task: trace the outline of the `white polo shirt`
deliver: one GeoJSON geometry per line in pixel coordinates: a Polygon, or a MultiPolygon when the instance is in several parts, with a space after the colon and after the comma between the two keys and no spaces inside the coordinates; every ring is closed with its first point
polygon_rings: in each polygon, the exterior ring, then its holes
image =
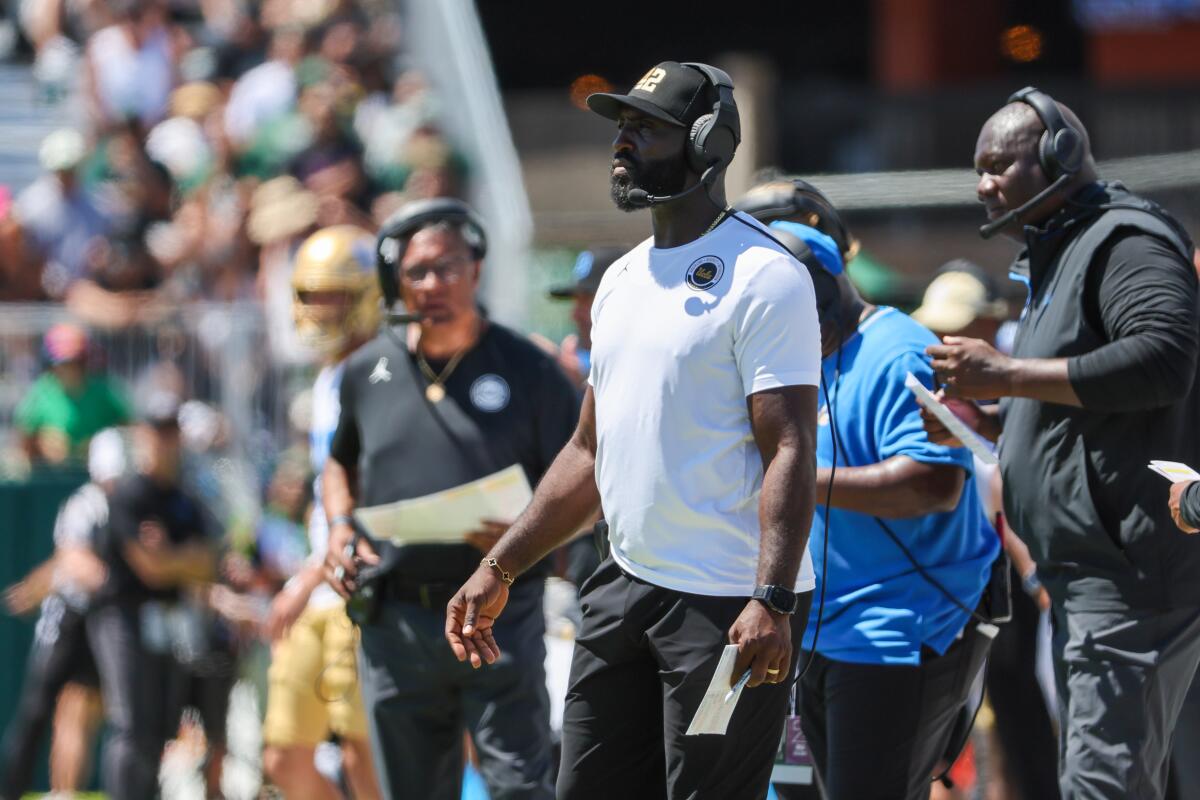
{"type": "MultiPolygon", "coordinates": [[[[750,596],[756,584],[760,536],[758,505],[763,476],[761,457],[751,432],[746,396],[780,386],[819,384],[820,340],[814,290],[807,269],[763,233],[765,227],[740,212],[694,242],[671,249],[655,249],[650,238],[616,261],[603,276],[593,307],[591,385],[595,393],[597,436],[596,474],[615,561],[629,573],[652,584],[679,591],[712,596],[750,596]]],[[[815,583],[807,548],[794,589],[809,592],[815,583]]]]}

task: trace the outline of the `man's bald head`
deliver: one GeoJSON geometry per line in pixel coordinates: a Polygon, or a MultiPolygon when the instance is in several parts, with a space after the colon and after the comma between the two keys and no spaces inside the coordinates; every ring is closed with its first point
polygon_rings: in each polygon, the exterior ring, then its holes
{"type": "Polygon", "coordinates": [[[982,127],[975,149],[974,162],[980,180],[977,186],[977,195],[986,208],[989,221],[998,221],[1011,210],[1022,209],[1019,217],[1010,218],[1001,230],[1013,238],[1022,239],[1023,226],[1043,221],[1064,205],[1067,198],[1080,187],[1096,180],[1097,173],[1086,130],[1073,111],[1062,104],[1055,102],[1065,122],[1077,131],[1081,139],[1082,156],[1079,170],[1053,191],[1042,195],[1060,175],[1048,175],[1039,158],[1039,143],[1047,127],[1031,104],[1020,101],[1007,104],[991,116],[982,127]],[[1028,202],[1036,203],[1027,209],[1023,208],[1028,202]]]}
{"type": "MultiPolygon", "coordinates": [[[[987,135],[992,144],[1008,149],[1018,149],[1031,148],[1036,158],[1038,144],[1042,135],[1047,129],[1034,107],[1025,102],[1017,101],[1003,106],[985,122],[979,138],[981,143],[987,135]]],[[[1085,176],[1085,183],[1096,179],[1096,167],[1087,130],[1073,110],[1061,102],[1053,101],[1066,123],[1077,131],[1082,141],[1083,155],[1080,174],[1085,176]]]]}

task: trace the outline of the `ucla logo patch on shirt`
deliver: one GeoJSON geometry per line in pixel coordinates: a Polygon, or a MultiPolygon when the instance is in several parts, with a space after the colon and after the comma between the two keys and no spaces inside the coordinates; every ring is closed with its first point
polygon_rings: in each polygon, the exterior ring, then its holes
{"type": "Polygon", "coordinates": [[[710,289],[721,280],[724,270],[724,265],[721,259],[715,256],[703,256],[695,261],[688,267],[685,277],[687,283],[693,290],[702,291],[710,289]]]}
{"type": "Polygon", "coordinates": [[[479,410],[492,413],[500,411],[508,405],[510,398],[510,387],[503,378],[495,374],[486,374],[476,379],[470,388],[469,395],[472,402],[479,410]]]}

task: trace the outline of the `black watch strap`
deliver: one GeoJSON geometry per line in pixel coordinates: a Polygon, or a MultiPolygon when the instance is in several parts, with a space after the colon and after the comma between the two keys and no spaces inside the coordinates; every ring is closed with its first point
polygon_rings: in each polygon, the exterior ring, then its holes
{"type": "Polygon", "coordinates": [[[782,614],[794,614],[798,604],[798,598],[795,592],[785,587],[777,585],[759,585],[754,590],[752,598],[760,601],[774,612],[782,614]]]}

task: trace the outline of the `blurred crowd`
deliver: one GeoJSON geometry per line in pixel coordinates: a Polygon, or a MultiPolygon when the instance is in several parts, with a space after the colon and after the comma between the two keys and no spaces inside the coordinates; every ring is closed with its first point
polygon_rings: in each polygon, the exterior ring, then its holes
{"type": "MultiPolygon", "coordinates": [[[[190,616],[165,621],[163,646],[188,666],[184,693],[205,744],[209,796],[219,796],[230,688],[241,664],[265,707],[268,644],[285,631],[270,618],[270,600],[308,557],[306,522],[312,500],[307,451],[314,355],[296,336],[293,320],[292,260],[301,243],[317,230],[344,223],[372,230],[409,200],[462,194],[469,180],[467,164],[438,124],[437,98],[405,56],[404,30],[394,5],[368,0],[21,0],[14,13],[32,52],[34,78],[44,102],[64,105],[72,122],[48,134],[37,149],[40,176],[28,187],[0,186],[0,303],[43,303],[28,330],[6,329],[0,358],[12,436],[2,458],[4,475],[27,475],[30,468],[84,467],[92,444],[91,485],[110,492],[118,478],[142,475],[147,452],[170,450],[181,460],[174,481],[212,518],[203,547],[212,570],[204,575],[137,574],[138,583],[185,597],[190,616]],[[229,419],[221,394],[240,379],[269,387],[279,420],[239,427],[229,419]],[[221,350],[237,318],[225,312],[196,316],[207,303],[251,308],[256,324],[242,365],[221,350]],[[144,409],[146,399],[165,396],[178,406],[167,417],[144,409]]],[[[108,568],[97,542],[59,542],[53,558],[7,593],[9,612],[42,612],[21,707],[12,721],[25,738],[5,740],[2,797],[27,786],[38,742],[53,716],[56,736],[51,781],[58,790],[86,785],[89,745],[99,722],[99,679],[92,655],[61,649],[64,641],[88,648],[82,622],[86,601],[63,619],[63,586],[81,575],[86,589],[104,582],[108,568]],[[50,655],[75,665],[65,673],[47,668],[50,655]]],[[[141,530],[133,546],[152,554],[147,564],[169,563],[172,543],[141,530]]],[[[105,688],[107,706],[122,700],[105,688]]]]}
{"type": "MultiPolygon", "coordinates": [[[[437,107],[420,72],[405,63],[402,28],[393,8],[357,0],[272,0],[250,4],[213,0],[166,2],[162,0],[23,0],[20,23],[35,50],[34,73],[43,86],[73,92],[85,114],[77,126],[56,131],[43,142],[38,156],[45,174],[18,194],[0,193],[0,301],[60,301],[88,324],[112,328],[160,319],[173,306],[195,300],[254,300],[273,310],[288,309],[287,256],[313,229],[346,222],[373,228],[405,200],[458,194],[466,178],[466,166],[436,123],[437,107]]],[[[284,338],[278,354],[295,359],[295,347],[284,338]]]]}

